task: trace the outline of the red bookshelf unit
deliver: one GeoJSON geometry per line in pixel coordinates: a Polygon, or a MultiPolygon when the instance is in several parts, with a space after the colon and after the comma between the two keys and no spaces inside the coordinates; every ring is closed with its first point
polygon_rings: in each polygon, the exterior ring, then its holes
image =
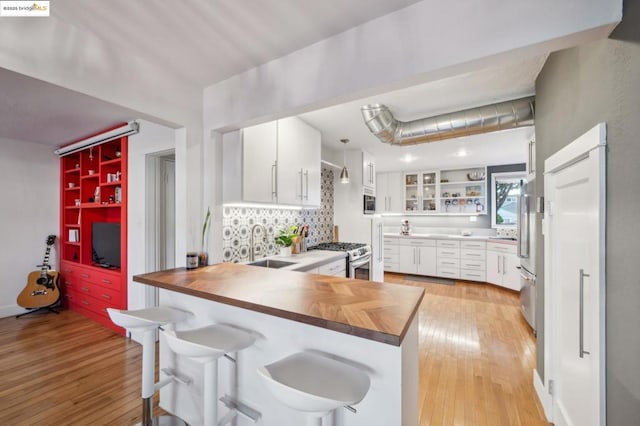
{"type": "Polygon", "coordinates": [[[126,136],[61,157],[60,177],[61,181],[61,222],[60,226],[61,256],[61,279],[64,302],[68,308],[123,334],[124,330],[111,322],[106,311],[108,307],[126,310],[127,302],[127,157],[128,139],[126,136]],[[119,262],[113,260],[110,265],[106,265],[93,249],[93,229],[96,222],[120,224],[119,262]]]}

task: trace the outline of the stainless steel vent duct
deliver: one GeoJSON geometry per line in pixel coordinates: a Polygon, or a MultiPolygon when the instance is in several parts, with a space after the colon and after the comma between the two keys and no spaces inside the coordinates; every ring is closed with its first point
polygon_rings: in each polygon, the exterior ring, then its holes
{"type": "Polygon", "coordinates": [[[534,96],[503,102],[406,122],[400,121],[394,118],[390,110],[384,104],[372,104],[363,106],[361,110],[364,120],[370,131],[382,141],[394,145],[404,146],[441,140],[519,127],[530,126],[534,124],[534,96]]]}

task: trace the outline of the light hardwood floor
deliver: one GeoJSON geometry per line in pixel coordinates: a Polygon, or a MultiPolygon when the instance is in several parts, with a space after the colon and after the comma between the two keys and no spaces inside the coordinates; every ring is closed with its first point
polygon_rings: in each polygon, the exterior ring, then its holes
{"type": "MultiPolygon", "coordinates": [[[[420,309],[420,425],[547,425],[532,386],[532,370],[535,364],[535,341],[525,321],[521,318],[517,294],[489,285],[458,282],[453,286],[404,280],[404,275],[385,274],[385,281],[423,287],[426,293],[420,309]]],[[[65,311],[58,315],[48,314],[16,319],[12,317],[0,320],[0,425],[131,425],[140,421],[140,373],[141,349],[139,345],[72,312],[65,311]]]]}

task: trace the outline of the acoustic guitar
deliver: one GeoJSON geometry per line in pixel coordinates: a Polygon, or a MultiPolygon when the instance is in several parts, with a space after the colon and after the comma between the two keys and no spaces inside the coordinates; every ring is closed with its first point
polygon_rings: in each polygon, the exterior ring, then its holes
{"type": "Polygon", "coordinates": [[[17,302],[19,306],[29,309],[45,308],[55,304],[60,298],[60,291],[58,286],[59,272],[51,270],[49,263],[50,250],[56,239],[56,235],[49,235],[46,242],[47,246],[42,266],[38,265],[41,269],[38,271],[34,271],[29,274],[26,286],[17,297],[17,302]]]}

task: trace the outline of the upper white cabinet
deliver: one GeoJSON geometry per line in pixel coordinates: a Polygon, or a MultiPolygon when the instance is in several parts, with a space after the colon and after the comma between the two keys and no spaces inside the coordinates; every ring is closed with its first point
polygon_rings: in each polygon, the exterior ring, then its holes
{"type": "Polygon", "coordinates": [[[241,201],[310,206],[320,206],[321,158],[321,141],[320,132],[296,117],[284,119],[242,129],[242,190],[241,201]]]}
{"type": "Polygon", "coordinates": [[[374,156],[364,151],[362,153],[362,166],[363,186],[365,189],[365,193],[373,195],[376,195],[376,181],[375,160],[374,156]]]}
{"type": "Polygon", "coordinates": [[[320,132],[296,117],[291,117],[278,121],[277,142],[278,161],[277,168],[277,202],[281,204],[298,204],[316,206],[320,206],[321,160],[321,139],[320,132]]]}
{"type": "Polygon", "coordinates": [[[278,130],[277,120],[255,126],[244,128],[242,132],[242,168],[243,172],[242,187],[242,200],[250,202],[277,202],[277,184],[278,142],[277,138],[278,130]]]}
{"type": "Polygon", "coordinates": [[[417,172],[413,173],[404,173],[404,199],[403,212],[435,212],[437,208],[436,196],[437,192],[437,172],[417,172]]]}
{"type": "Polygon", "coordinates": [[[401,188],[402,188],[402,173],[398,172],[390,172],[386,173],[378,173],[376,176],[376,213],[385,213],[398,212],[402,211],[403,196],[401,188]]]}

